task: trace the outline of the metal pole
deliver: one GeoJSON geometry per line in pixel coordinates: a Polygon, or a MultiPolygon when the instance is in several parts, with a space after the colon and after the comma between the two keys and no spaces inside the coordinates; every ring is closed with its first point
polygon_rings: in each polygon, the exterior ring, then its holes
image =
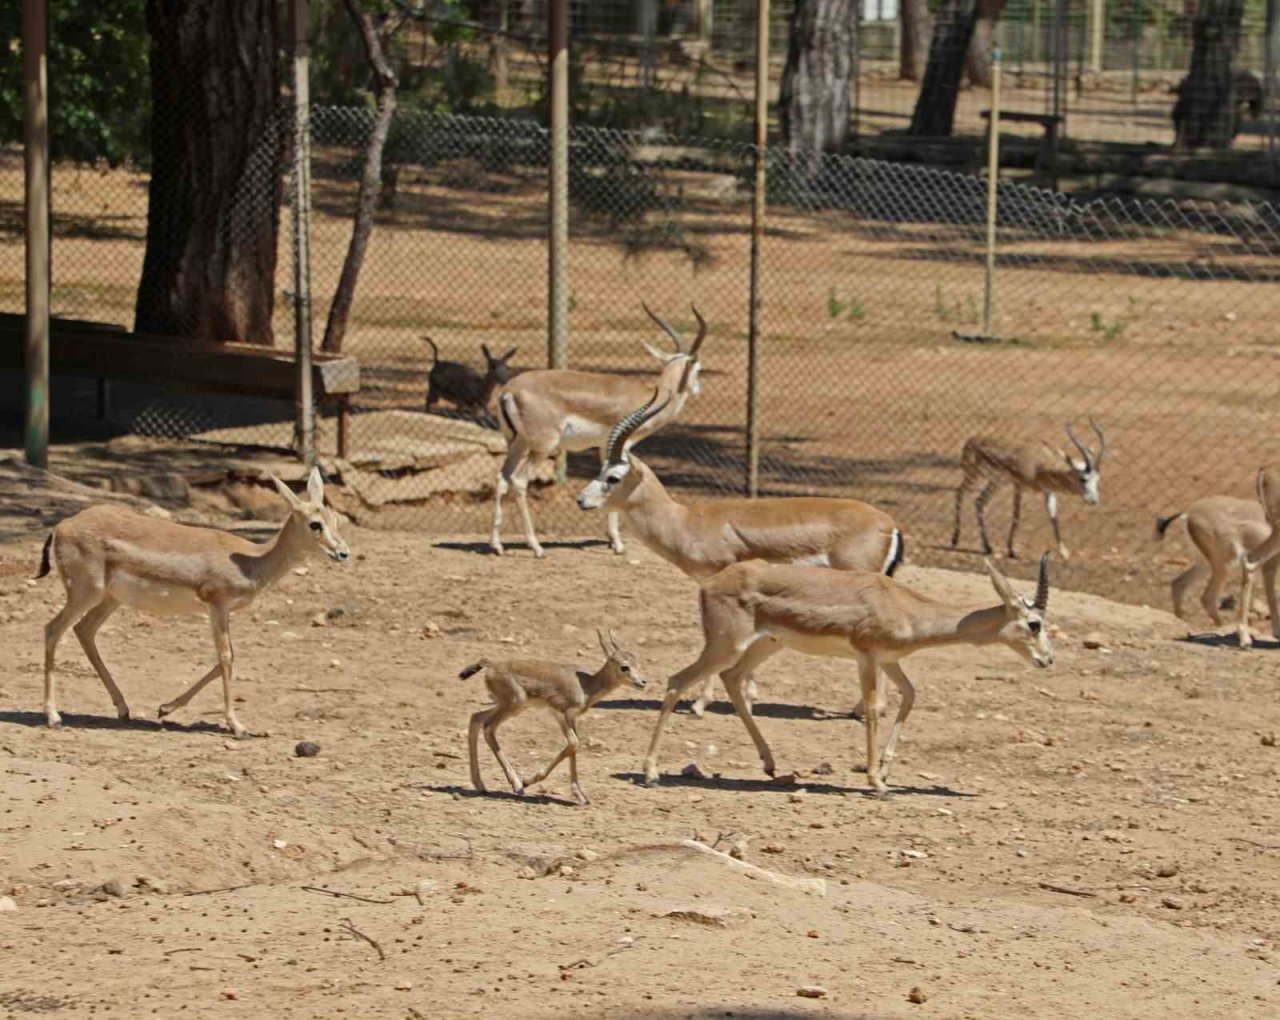
{"type": "Polygon", "coordinates": [[[1091,0],[1089,15],[1090,40],[1088,64],[1090,70],[1094,72],[1101,72],[1103,68],[1103,52],[1105,33],[1105,0],[1091,0]]]}
{"type": "Polygon", "coordinates": [[[769,0],[757,0],[756,74],[755,79],[755,164],[750,251],[748,345],[748,372],[746,458],[746,494],[753,498],[758,494],[760,430],[759,378],[760,362],[761,249],[766,211],[766,172],[769,74],[769,0]]]}
{"type": "Polygon", "coordinates": [[[994,310],[996,251],[997,191],[999,171],[999,138],[1001,87],[1001,49],[997,44],[992,53],[992,68],[991,105],[989,126],[986,244],[986,260],[984,285],[983,330],[985,335],[991,336],[994,310]]]}
{"type": "Polygon", "coordinates": [[[48,466],[49,421],[48,390],[49,376],[50,290],[50,215],[47,47],[48,43],[48,0],[22,0],[22,28],[24,95],[25,249],[26,290],[25,297],[25,368],[26,372],[25,449],[27,462],[41,469],[48,466]]]}
{"type": "Polygon", "coordinates": [[[1265,14],[1264,71],[1264,94],[1267,125],[1268,149],[1273,161],[1276,155],[1277,99],[1277,66],[1280,60],[1280,0],[1267,0],[1265,14]]]}
{"type": "Polygon", "coordinates": [[[550,85],[549,130],[550,140],[549,229],[548,363],[551,368],[565,368],[569,358],[568,315],[569,309],[568,250],[568,74],[569,68],[567,0],[549,0],[549,63],[550,85]]]}
{"type": "Polygon", "coordinates": [[[290,0],[289,9],[292,39],[292,86],[294,105],[294,134],[291,202],[294,256],[294,285],[293,290],[295,357],[297,370],[295,439],[298,453],[308,468],[316,464],[316,451],[312,359],[311,289],[310,268],[310,216],[311,212],[308,31],[310,19],[309,0],[290,0]]]}

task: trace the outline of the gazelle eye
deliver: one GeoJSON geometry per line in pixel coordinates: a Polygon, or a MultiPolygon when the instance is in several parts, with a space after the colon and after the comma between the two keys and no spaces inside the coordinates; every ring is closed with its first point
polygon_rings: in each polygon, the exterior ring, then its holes
{"type": "Polygon", "coordinates": [[[321,532],[323,529],[323,524],[319,521],[314,520],[308,523],[311,531],[317,533],[321,532]]]}
{"type": "Polygon", "coordinates": [[[1027,626],[1031,634],[1036,635],[1040,633],[1042,629],[1042,622],[1039,620],[1032,620],[1028,621],[1027,626]]]}
{"type": "Polygon", "coordinates": [[[631,672],[631,666],[627,664],[624,664],[620,666],[622,672],[627,673],[631,672]]]}

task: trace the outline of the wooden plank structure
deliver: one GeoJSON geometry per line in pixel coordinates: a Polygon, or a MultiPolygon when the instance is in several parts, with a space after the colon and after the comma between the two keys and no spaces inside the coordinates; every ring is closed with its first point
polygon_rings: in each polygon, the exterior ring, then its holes
{"type": "MultiPolygon", "coordinates": [[[[298,374],[294,352],[257,345],[213,342],[133,333],[113,324],[51,318],[49,334],[49,364],[50,372],[174,385],[186,389],[293,401],[297,392],[298,374]]],[[[349,453],[350,400],[360,387],[359,363],[353,356],[313,353],[311,379],[315,403],[338,408],[338,455],[345,458],[349,453]]],[[[0,313],[0,368],[21,370],[25,316],[0,313]]]]}

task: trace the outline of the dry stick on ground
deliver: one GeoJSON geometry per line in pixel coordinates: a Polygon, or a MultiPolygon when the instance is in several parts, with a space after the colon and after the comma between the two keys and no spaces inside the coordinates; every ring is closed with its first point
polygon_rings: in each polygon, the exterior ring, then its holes
{"type": "Polygon", "coordinates": [[[388,899],[376,899],[340,891],[331,890],[319,887],[307,886],[303,886],[301,891],[306,891],[324,894],[337,898],[347,898],[367,903],[385,905],[394,902],[388,899]]]}
{"type": "Polygon", "coordinates": [[[385,962],[387,956],[380,943],[355,927],[350,918],[341,918],[341,927],[355,937],[369,944],[378,954],[380,961],[385,962]]]}
{"type": "Polygon", "coordinates": [[[1093,892],[1042,881],[1038,883],[1039,888],[1050,891],[1073,896],[1088,898],[1097,898],[1099,894],[1093,892]]]}

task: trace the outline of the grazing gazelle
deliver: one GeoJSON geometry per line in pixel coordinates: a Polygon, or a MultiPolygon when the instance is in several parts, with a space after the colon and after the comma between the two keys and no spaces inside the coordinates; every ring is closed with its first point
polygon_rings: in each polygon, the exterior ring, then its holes
{"type": "Polygon", "coordinates": [[[312,470],[305,501],[272,475],[273,482],[289,505],[289,513],[275,537],[259,545],[225,531],[188,526],[154,518],[115,505],[93,506],[59,523],[45,542],[39,578],[48,575],[53,561],[66,590],[66,603],[45,628],[45,712],[50,728],[62,724],[56,705],[53,673],[56,647],[67,628],[73,626],[84,652],[105,686],[121,719],[130,718],[128,705],[96,648],[95,637],[102,624],[123,604],[155,615],[209,614],[218,663],[188,690],[158,709],[161,718],[182,707],[220,674],[223,682],[226,725],[238,739],[250,735],[235,716],[231,686],[233,657],[228,618],[308,556],[323,554],[338,562],[349,559],[349,547],[338,534],[336,515],[323,504],[323,481],[317,468],[312,470]]]}
{"type": "MultiPolygon", "coordinates": [[[[1170,526],[1180,519],[1184,521],[1187,534],[1205,559],[1196,562],[1172,581],[1171,590],[1174,614],[1185,620],[1185,602],[1188,591],[1207,576],[1208,580],[1199,601],[1216,626],[1224,623],[1220,610],[1222,595],[1228,576],[1246,553],[1255,553],[1263,544],[1271,530],[1262,506],[1255,501],[1225,496],[1211,496],[1197,500],[1180,513],[1156,519],[1156,539],[1162,539],[1170,526]]],[[[1262,567],[1268,598],[1272,608],[1273,627],[1279,626],[1275,605],[1275,582],[1280,560],[1272,559],[1262,567]]]]}
{"type": "Polygon", "coordinates": [[[898,688],[902,699],[883,754],[879,751],[877,713],[866,712],[867,773],[872,786],[882,794],[899,733],[912,708],[916,691],[898,663],[901,658],[923,649],[952,644],[1004,644],[1042,668],[1053,664],[1053,652],[1044,620],[1049,590],[1047,553],[1042,557],[1035,600],[1018,597],[1007,580],[988,560],[985,567],[1002,604],[990,608],[964,609],[920,595],[881,573],[837,571],[751,560],[730,566],[701,585],[701,618],[704,646],[696,662],[671,676],[644,765],[645,784],[654,785],[658,780],[657,757],[666,722],[684,690],[693,688],[718,671],[760,755],[765,773],[775,775],[775,763],[769,747],[745,703],[742,680],[754,668],[784,646],[812,655],[851,658],[857,662],[863,704],[869,704],[875,696],[878,672],[883,670],[898,688]]]}
{"type": "Polygon", "coordinates": [[[597,630],[597,636],[607,659],[598,671],[589,674],[570,666],[532,660],[482,660],[463,669],[458,677],[466,679],[483,670],[485,683],[495,705],[471,716],[468,734],[470,773],[474,788],[482,793],[486,790],[480,773],[478,751],[481,732],[516,794],[523,797],[525,786],[542,782],[564,758],[569,757],[572,790],[579,803],[586,805],[588,800],[579,783],[576,758],[578,743],[577,722],[586,711],[617,687],[629,683],[636,688],[643,688],[646,682],[635,664],[634,656],[618,644],[612,634],[597,630]],[[503,753],[496,738],[497,727],[532,706],[543,706],[555,713],[566,741],[565,747],[542,769],[526,782],[521,779],[503,753]]]}
{"type": "MultiPolygon", "coordinates": [[[[621,375],[556,369],[529,371],[515,378],[499,396],[498,406],[507,452],[497,482],[490,547],[497,555],[504,553],[500,533],[503,516],[501,507],[509,488],[513,486],[528,545],[539,559],[545,553],[535,534],[527,500],[528,475],[535,465],[558,452],[603,448],[614,424],[646,399],[656,380],[621,375]]],[[[645,312],[670,336],[676,351],[667,355],[644,343],[645,348],[664,365],[655,383],[670,398],[663,411],[646,422],[644,435],[657,430],[679,414],[689,396],[699,394],[700,349],[708,328],[695,306],[693,313],[698,323],[698,333],[687,350],[679,332],[645,305],[645,312]]],[[[624,548],[618,529],[617,514],[608,515],[608,534],[613,551],[620,554],[624,548]]]]}
{"type": "Polygon", "coordinates": [[[1043,495],[1059,555],[1066,561],[1070,554],[1061,539],[1057,511],[1057,493],[1081,495],[1088,505],[1099,503],[1100,468],[1106,452],[1106,438],[1100,426],[1090,418],[1090,424],[1100,442],[1096,452],[1078,441],[1068,422],[1066,433],[1083,458],[1078,462],[1061,449],[1055,450],[1047,445],[1018,445],[996,438],[972,437],[964,444],[961,460],[963,476],[955,496],[955,518],[951,546],[956,547],[960,541],[962,503],[966,493],[984,483],[975,501],[976,517],[984,555],[993,552],[985,530],[984,512],[986,505],[998,487],[1007,484],[1013,486],[1013,508],[1007,547],[1008,557],[1015,557],[1014,539],[1019,520],[1023,490],[1043,495]]]}
{"type": "MultiPolygon", "coordinates": [[[[904,540],[891,515],[855,499],[804,497],[710,500],[677,503],[652,471],[628,449],[632,436],[663,409],[656,390],[648,402],[619,421],[608,437],[601,473],[580,492],[577,502],[582,510],[603,508],[624,513],[629,524],[646,546],[696,580],[705,580],[735,562],[751,559],[893,574],[903,558],[904,540]]],[[[710,677],[692,707],[699,716],[711,700],[714,677],[710,677]]],[[[748,704],[754,699],[754,682],[746,678],[748,704]]]]}
{"type": "Polygon", "coordinates": [[[1242,591],[1237,629],[1240,647],[1251,647],[1252,639],[1248,622],[1255,574],[1260,567],[1263,573],[1273,636],[1280,640],[1280,608],[1277,604],[1276,587],[1277,569],[1280,565],[1280,465],[1262,467],[1257,474],[1257,497],[1265,516],[1269,531],[1261,543],[1240,556],[1242,571],[1242,591]]]}

